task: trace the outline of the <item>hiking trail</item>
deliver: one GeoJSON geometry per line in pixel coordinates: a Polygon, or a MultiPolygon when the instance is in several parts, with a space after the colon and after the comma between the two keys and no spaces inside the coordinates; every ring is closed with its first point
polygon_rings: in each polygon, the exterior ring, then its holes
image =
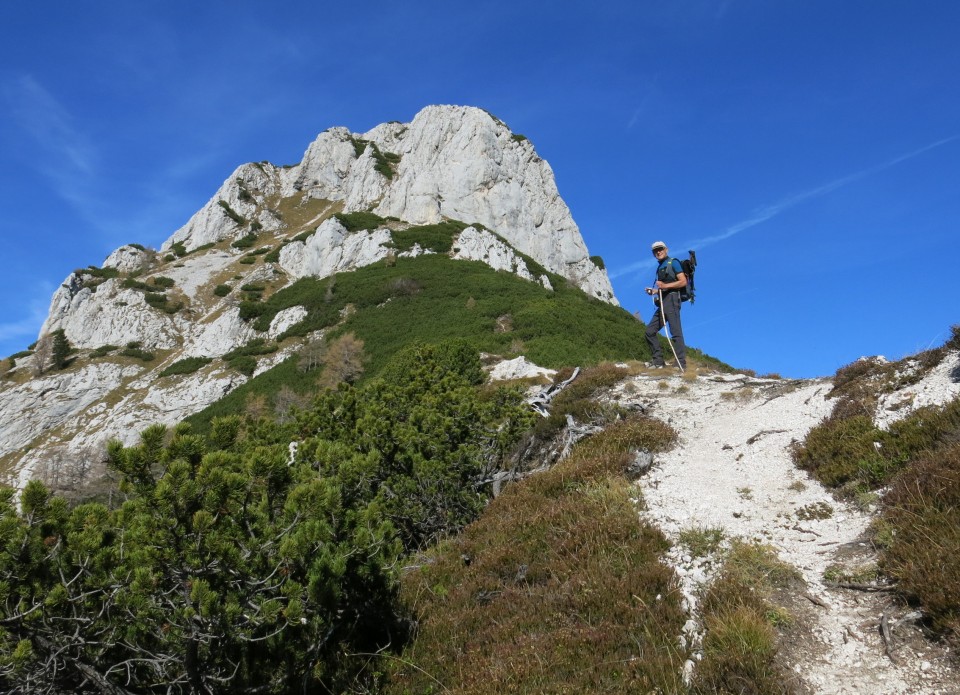
{"type": "MultiPolygon", "coordinates": [[[[654,375],[640,374],[621,383],[613,393],[621,405],[635,407],[672,425],[680,435],[676,448],[658,457],[650,471],[639,482],[648,511],[642,513],[675,541],[681,531],[689,529],[722,529],[725,537],[760,542],[773,547],[781,559],[799,570],[807,586],[792,605],[804,614],[802,636],[783,640],[780,650],[782,660],[798,676],[800,689],[826,694],[960,693],[960,680],[943,645],[921,636],[917,613],[896,601],[890,593],[871,593],[828,586],[823,573],[832,566],[868,566],[876,561],[876,552],[866,538],[874,513],[835,499],[820,483],[794,465],[789,448],[832,411],[834,400],[826,398],[832,387],[830,379],[794,380],[755,378],[740,374],[680,375],[665,369],[654,375]]],[[[711,577],[712,559],[690,557],[678,543],[670,554],[692,613],[684,635],[696,645],[701,629],[697,623],[696,592],[711,577]]],[[[952,353],[919,383],[905,390],[916,405],[950,400],[960,392],[960,385],[950,376],[957,371],[958,354],[952,353]]]]}

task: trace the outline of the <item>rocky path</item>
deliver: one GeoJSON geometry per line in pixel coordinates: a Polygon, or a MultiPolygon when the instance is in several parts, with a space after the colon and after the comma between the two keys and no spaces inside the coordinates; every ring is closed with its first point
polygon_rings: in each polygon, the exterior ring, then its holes
{"type": "MultiPolygon", "coordinates": [[[[825,398],[831,384],[826,380],[792,381],[750,378],[743,375],[703,375],[693,378],[665,372],[654,375],[638,375],[620,386],[616,395],[622,404],[641,405],[647,413],[670,423],[680,434],[680,445],[663,457],[640,482],[650,518],[674,539],[680,531],[697,528],[722,529],[725,536],[756,540],[773,546],[782,559],[800,570],[807,585],[801,603],[808,603],[813,625],[801,642],[783,647],[800,679],[815,693],[960,693],[960,684],[939,647],[922,639],[906,608],[894,604],[890,596],[825,587],[824,572],[833,565],[868,564],[876,561],[871,547],[862,541],[872,516],[835,500],[819,483],[795,467],[788,451],[792,442],[802,440],[810,428],[830,413],[833,403],[825,398]],[[892,635],[890,654],[881,636],[881,620],[892,635]]],[[[709,562],[677,550],[674,561],[691,604],[695,605],[695,591],[709,576],[709,562]]]]}

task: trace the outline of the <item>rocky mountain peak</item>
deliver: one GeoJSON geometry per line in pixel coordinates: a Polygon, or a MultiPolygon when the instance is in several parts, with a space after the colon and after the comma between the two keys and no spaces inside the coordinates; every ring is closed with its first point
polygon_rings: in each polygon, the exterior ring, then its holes
{"type": "MultiPolygon", "coordinates": [[[[115,250],[100,265],[74,270],[54,294],[40,340],[60,330],[82,357],[68,372],[47,372],[23,357],[13,362],[0,389],[0,469],[19,471],[22,478],[42,462],[93,450],[110,436],[133,442],[142,426],[155,422],[173,424],[211,404],[253,376],[217,366],[225,356],[253,341],[274,341],[306,317],[304,307],[289,307],[256,330],[242,311],[245,303],[262,299],[304,277],[322,278],[400,257],[442,252],[454,260],[478,261],[552,290],[557,276],[595,298],[617,305],[610,283],[600,263],[591,260],[578,229],[557,190],[552,170],[528,140],[482,109],[458,106],[429,106],[408,123],[388,122],[359,135],[339,126],[319,133],[296,166],[277,166],[265,161],[238,166],[203,207],[155,251],[134,243],[115,250]],[[440,251],[426,243],[397,244],[397,235],[411,234],[429,224],[448,236],[440,251]],[[188,359],[218,362],[172,381],[157,378],[166,368],[188,359]]],[[[258,361],[257,373],[270,368],[303,347],[288,341],[258,361]]]]}
{"type": "Polygon", "coordinates": [[[432,224],[448,219],[479,223],[551,271],[572,281],[593,297],[617,303],[605,271],[591,260],[580,232],[557,189],[553,172],[548,163],[537,155],[531,142],[482,109],[459,106],[428,106],[408,124],[392,122],[380,125],[361,135],[340,126],[324,131],[309,145],[300,164],[284,168],[263,163],[242,165],[228,178],[217,194],[161,247],[165,250],[179,243],[189,250],[237,235],[236,219],[223,215],[227,208],[266,232],[283,228],[270,203],[290,199],[325,201],[336,204],[343,213],[366,211],[415,225],[432,224]]]}

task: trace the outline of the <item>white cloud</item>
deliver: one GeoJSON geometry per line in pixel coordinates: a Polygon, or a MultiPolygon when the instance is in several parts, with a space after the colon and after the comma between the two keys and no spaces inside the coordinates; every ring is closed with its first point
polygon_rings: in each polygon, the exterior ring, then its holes
{"type": "Polygon", "coordinates": [[[96,152],[86,137],[75,128],[72,116],[54,96],[31,75],[22,75],[5,89],[10,109],[17,123],[40,147],[48,162],[54,164],[43,167],[44,172],[49,175],[66,169],[66,173],[58,176],[89,175],[95,171],[96,152]]]}

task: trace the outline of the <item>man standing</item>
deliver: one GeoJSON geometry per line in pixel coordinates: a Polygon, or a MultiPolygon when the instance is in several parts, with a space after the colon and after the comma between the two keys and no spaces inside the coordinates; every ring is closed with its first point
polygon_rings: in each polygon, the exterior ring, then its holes
{"type": "Polygon", "coordinates": [[[664,317],[669,325],[669,333],[672,340],[677,359],[683,370],[686,366],[685,346],[680,318],[681,296],[680,290],[687,286],[687,278],[679,261],[669,257],[666,245],[661,241],[657,241],[652,244],[652,251],[658,262],[655,286],[645,288],[647,295],[657,295],[655,301],[657,308],[646,329],[646,338],[650,347],[654,366],[665,367],[658,335],[664,324],[664,317]]]}

